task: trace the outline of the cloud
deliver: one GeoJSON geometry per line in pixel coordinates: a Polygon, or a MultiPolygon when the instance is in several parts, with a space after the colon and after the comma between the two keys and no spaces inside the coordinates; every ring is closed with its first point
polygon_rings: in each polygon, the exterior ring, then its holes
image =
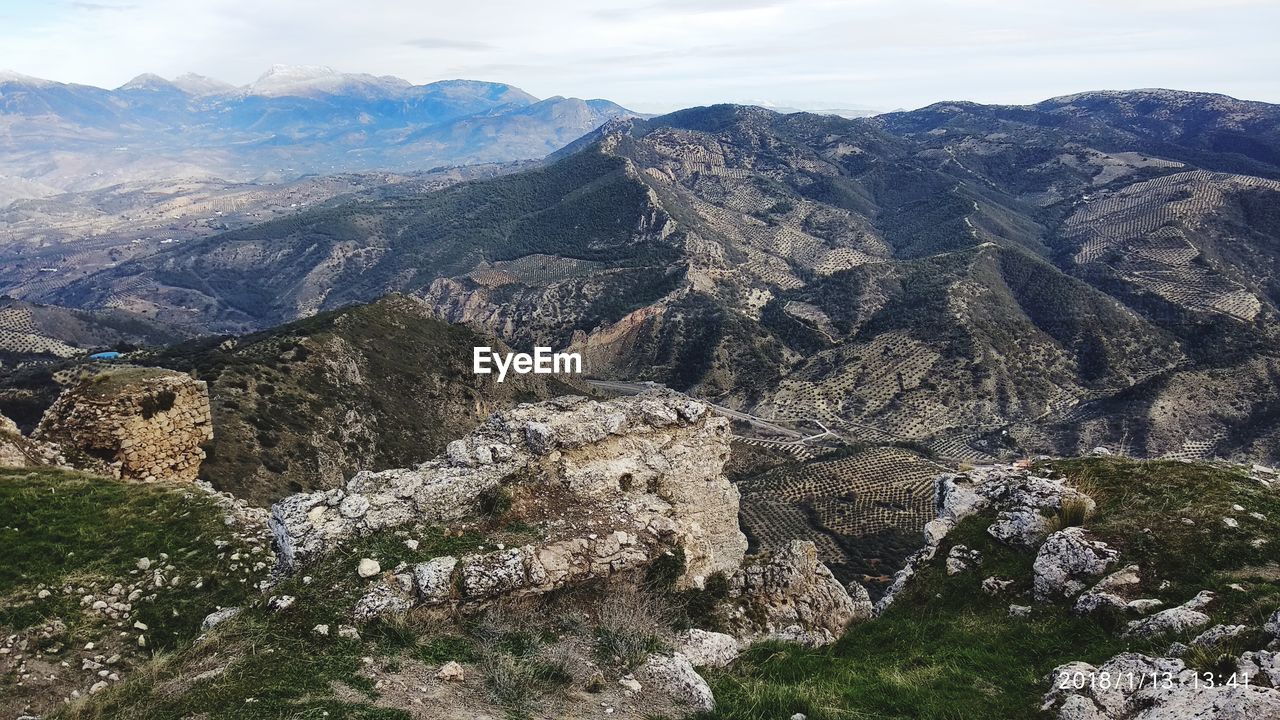
{"type": "Polygon", "coordinates": [[[124,11],[131,10],[137,7],[136,5],[119,5],[89,2],[78,2],[80,1],[69,4],[74,9],[91,12],[116,11],[124,11]]]}
{"type": "Polygon", "coordinates": [[[422,49],[434,50],[439,49],[479,51],[492,50],[494,46],[486,42],[425,37],[409,40],[405,44],[422,49]]]}
{"type": "Polygon", "coordinates": [[[1280,6],[1271,0],[1167,0],[1169,13],[1158,0],[1044,0],[1032,3],[1009,0],[913,0],[592,0],[488,0],[484,2],[373,0],[251,0],[53,0],[6,4],[1,12],[14,16],[0,24],[0,66],[36,76],[113,88],[144,71],[171,77],[190,71],[239,84],[250,82],[272,64],[327,65],[343,71],[398,76],[415,83],[458,77],[510,83],[538,96],[605,97],[629,106],[682,106],[769,98],[780,105],[822,107],[916,107],[947,98],[1018,104],[1087,89],[1161,86],[1213,90],[1251,99],[1280,101],[1280,46],[1272,35],[1280,23],[1280,6]]]}

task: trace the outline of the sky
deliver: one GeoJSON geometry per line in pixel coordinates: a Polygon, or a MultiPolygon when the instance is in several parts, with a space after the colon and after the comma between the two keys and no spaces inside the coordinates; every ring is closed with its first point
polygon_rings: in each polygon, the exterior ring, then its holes
{"type": "Polygon", "coordinates": [[[398,76],[415,83],[462,78],[510,83],[542,98],[554,95],[609,99],[644,113],[723,101],[805,109],[906,110],[946,99],[1020,104],[1085,90],[1160,87],[1219,92],[1246,99],[1280,102],[1280,0],[1043,0],[951,2],[940,0],[645,0],[574,2],[562,0],[394,0],[0,0],[0,69],[55,80],[113,88],[146,71],[170,78],[189,71],[241,85],[252,81],[273,64],[326,65],[342,71],[398,76]]]}

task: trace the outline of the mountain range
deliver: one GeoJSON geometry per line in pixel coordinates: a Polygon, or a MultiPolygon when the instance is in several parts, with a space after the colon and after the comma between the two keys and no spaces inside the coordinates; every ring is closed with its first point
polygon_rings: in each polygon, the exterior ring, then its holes
{"type": "Polygon", "coordinates": [[[1280,370],[1280,107],[1214,95],[1152,90],[1084,93],[1026,106],[941,103],[910,112],[852,119],[727,105],[695,108],[655,118],[615,118],[526,170],[416,194],[335,203],[123,262],[28,299],[83,308],[112,307],[201,331],[234,332],[257,329],[395,292],[419,296],[443,318],[497,334],[516,346],[542,344],[579,349],[596,377],[662,382],[777,421],[819,422],[850,440],[919,445],[942,456],[977,460],[1030,451],[1076,454],[1104,444],[1148,456],[1276,458],[1276,378],[1280,370]]]}
{"type": "Polygon", "coordinates": [[[822,420],[856,436],[929,442],[949,454],[985,456],[1018,439],[1036,448],[1121,442],[1157,454],[1233,449],[1265,442],[1276,333],[1276,208],[1280,198],[1277,107],[1216,96],[1168,91],[1081,94],[1020,108],[949,103],[867,119],[776,113],[741,105],[697,108],[657,118],[616,120],[559,151],[539,168],[417,196],[332,206],[212,238],[92,275],[42,299],[59,304],[155,309],[161,321],[195,321],[218,331],[262,327],[394,291],[420,294],[448,319],[480,326],[519,344],[545,343],[582,349],[596,375],[662,381],[777,418],[822,420]],[[1195,400],[1204,373],[1224,373],[1250,388],[1227,402],[1195,400]]]}
{"type": "Polygon", "coordinates": [[[121,183],[180,178],[215,178],[237,182],[291,180],[304,175],[375,170],[426,170],[434,167],[540,158],[610,119],[632,114],[610,101],[556,97],[540,99],[507,84],[459,80],[414,85],[400,78],[341,73],[326,67],[275,66],[254,82],[241,88],[193,74],[169,80],[147,73],[113,90],[0,73],[0,206],[13,199],[104,188],[121,183]]]}

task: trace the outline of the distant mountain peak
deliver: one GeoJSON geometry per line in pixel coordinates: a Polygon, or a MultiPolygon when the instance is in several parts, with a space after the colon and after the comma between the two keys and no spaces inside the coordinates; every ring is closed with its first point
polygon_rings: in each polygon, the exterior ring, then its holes
{"type": "Polygon", "coordinates": [[[338,75],[339,73],[331,67],[320,65],[303,65],[273,64],[267,71],[260,76],[257,82],[272,81],[303,81],[338,75]]]}
{"type": "Polygon", "coordinates": [[[137,90],[154,91],[180,89],[173,83],[155,74],[149,73],[144,73],[137,76],[117,89],[122,91],[129,90],[137,90]]]}
{"type": "Polygon", "coordinates": [[[0,69],[0,83],[16,83],[26,85],[43,87],[57,84],[51,81],[19,73],[14,71],[5,69],[0,69]]]}
{"type": "Polygon", "coordinates": [[[413,86],[407,81],[397,77],[341,73],[328,66],[276,64],[245,89],[247,94],[263,96],[302,96],[359,92],[366,94],[395,94],[413,86]]]}
{"type": "Polygon", "coordinates": [[[197,95],[210,95],[228,92],[235,89],[235,85],[213,78],[193,73],[186,73],[175,78],[171,83],[176,87],[190,94],[197,95]]]}

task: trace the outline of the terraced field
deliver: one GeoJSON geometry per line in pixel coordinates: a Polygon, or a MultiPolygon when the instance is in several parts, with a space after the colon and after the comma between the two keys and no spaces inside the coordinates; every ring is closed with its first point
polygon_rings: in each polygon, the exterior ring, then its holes
{"type": "Polygon", "coordinates": [[[36,326],[29,308],[22,306],[0,307],[0,352],[18,355],[47,355],[60,358],[73,357],[83,351],[64,342],[41,334],[36,326]]]}
{"type": "Polygon", "coordinates": [[[905,554],[919,544],[919,529],[933,517],[933,478],[946,468],[908,450],[895,447],[873,447],[855,451],[840,451],[811,461],[789,462],[738,482],[742,495],[741,515],[743,527],[754,544],[763,547],[776,546],[796,538],[813,539],[822,558],[843,580],[857,579],[879,589],[898,566],[905,554]]]}
{"type": "Polygon", "coordinates": [[[1061,235],[1074,250],[1073,261],[1080,265],[1107,264],[1133,284],[1178,305],[1205,312],[1218,313],[1251,322],[1262,309],[1262,302],[1248,286],[1217,271],[1203,260],[1207,249],[1201,245],[1216,234],[1212,225],[1239,192],[1256,189],[1280,192],[1280,182],[1256,177],[1195,170],[1135,183],[1087,202],[1064,222],[1061,235]]]}

